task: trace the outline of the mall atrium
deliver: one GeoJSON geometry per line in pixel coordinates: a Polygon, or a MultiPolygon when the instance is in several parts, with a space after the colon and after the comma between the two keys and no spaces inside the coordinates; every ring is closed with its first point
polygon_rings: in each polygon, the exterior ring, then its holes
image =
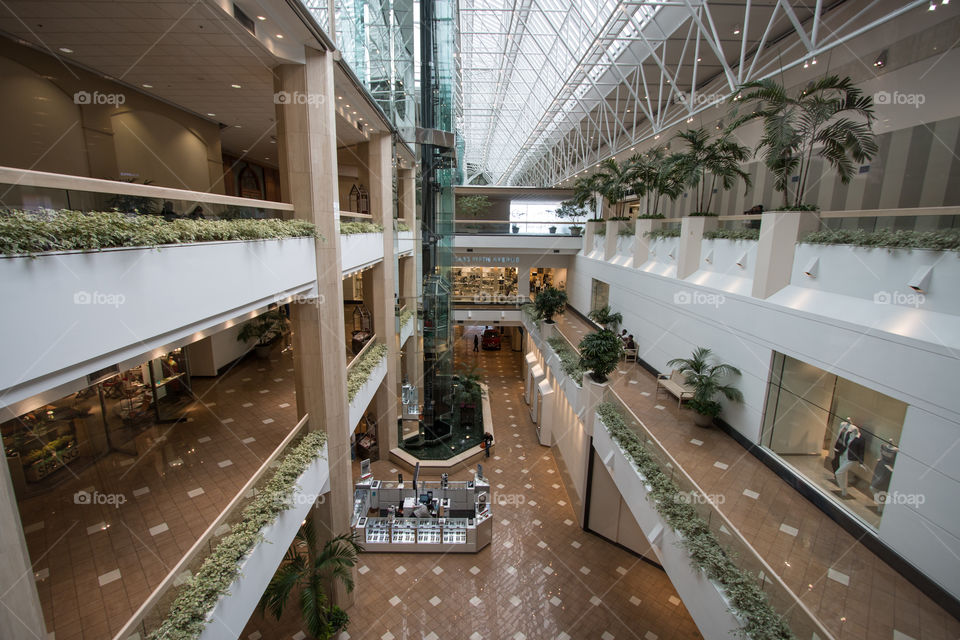
{"type": "Polygon", "coordinates": [[[5,0],[0,3],[0,290],[0,432],[7,461],[0,475],[0,640],[674,640],[957,640],[960,626],[960,0],[5,0]]]}

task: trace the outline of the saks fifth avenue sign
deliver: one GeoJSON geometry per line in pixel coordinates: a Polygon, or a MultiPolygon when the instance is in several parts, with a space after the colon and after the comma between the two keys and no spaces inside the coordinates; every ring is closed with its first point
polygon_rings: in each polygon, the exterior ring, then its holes
{"type": "Polygon", "coordinates": [[[459,255],[454,255],[454,264],[469,264],[474,265],[497,266],[516,265],[520,263],[520,258],[517,256],[496,256],[474,255],[459,255]]]}

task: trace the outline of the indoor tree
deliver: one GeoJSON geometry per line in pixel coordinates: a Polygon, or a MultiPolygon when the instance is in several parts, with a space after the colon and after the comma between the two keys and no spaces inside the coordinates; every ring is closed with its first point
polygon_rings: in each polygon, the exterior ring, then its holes
{"type": "Polygon", "coordinates": [[[659,209],[661,197],[666,197],[672,200],[678,197],[682,190],[682,182],[678,179],[677,162],[676,154],[667,154],[667,147],[659,147],[642,154],[636,154],[627,161],[631,164],[634,183],[633,190],[640,197],[646,197],[645,208],[646,217],[651,217],[660,213],[659,209]]]}
{"type": "Polygon", "coordinates": [[[743,398],[742,393],[732,385],[723,383],[723,379],[729,376],[741,376],[741,371],[732,365],[721,363],[711,363],[712,352],[709,348],[697,347],[689,358],[676,358],[669,361],[667,365],[680,371],[684,375],[686,384],[693,388],[693,396],[687,405],[696,412],[700,418],[696,423],[701,426],[708,426],[720,413],[722,408],[716,398],[719,394],[734,402],[742,402],[743,398]]]}
{"type": "Polygon", "coordinates": [[[615,332],[622,323],[623,319],[622,314],[618,312],[612,312],[610,305],[605,305],[589,312],[588,317],[602,326],[615,332]]]}
{"type": "Polygon", "coordinates": [[[615,214],[612,218],[617,219],[623,218],[623,211],[625,204],[625,200],[631,191],[634,180],[633,169],[629,162],[621,164],[617,162],[615,158],[608,158],[600,163],[600,170],[594,174],[597,191],[603,196],[613,209],[615,214]]]}
{"type": "Polygon", "coordinates": [[[550,286],[537,294],[533,304],[539,316],[543,318],[544,322],[550,324],[554,323],[552,316],[562,311],[567,302],[567,293],[550,286]]]}
{"type": "Polygon", "coordinates": [[[856,173],[857,165],[868,161],[879,151],[872,125],[875,119],[872,97],[864,94],[849,78],[830,75],[811,81],[793,96],[773,78],[745,83],[731,99],[754,108],[752,112],[737,119],[732,128],[756,120],[762,121],[763,130],[756,152],[762,151],[764,163],[775,177],[774,187],[783,194],[783,208],[802,209],[813,208],[804,201],[809,184],[809,174],[812,157],[819,156],[834,169],[843,184],[848,184],[856,173]]]}
{"type": "Polygon", "coordinates": [[[623,343],[615,333],[607,328],[602,330],[589,334],[582,339],[578,347],[580,354],[580,366],[585,371],[589,370],[591,378],[598,383],[603,383],[607,381],[607,377],[617,366],[623,352],[623,343]]]}
{"type": "Polygon", "coordinates": [[[567,219],[576,224],[570,227],[571,235],[578,235],[582,229],[582,226],[579,226],[586,214],[583,205],[579,205],[571,199],[560,203],[560,205],[554,212],[555,216],[560,219],[567,219]]]}
{"type": "Polygon", "coordinates": [[[694,213],[709,214],[714,190],[718,182],[724,190],[731,189],[739,178],[749,188],[751,181],[749,174],[743,170],[742,165],[749,157],[750,151],[747,147],[736,142],[731,135],[733,130],[727,129],[711,141],[709,132],[702,128],[681,131],[675,137],[685,141],[687,145],[685,150],[677,154],[675,165],[680,182],[694,190],[694,213]]]}
{"type": "Polygon", "coordinates": [[[580,208],[588,207],[590,211],[596,215],[596,197],[599,192],[599,180],[597,174],[586,176],[579,177],[574,183],[573,188],[574,193],[571,201],[580,208]]]}
{"type": "Polygon", "coordinates": [[[296,591],[305,626],[310,635],[319,640],[327,640],[334,637],[346,628],[349,618],[345,611],[329,602],[324,586],[336,581],[344,585],[348,592],[355,588],[351,569],[356,565],[358,553],[364,549],[351,534],[342,534],[329,540],[318,550],[313,520],[308,517],[305,523],[298,531],[282,562],[267,587],[258,605],[261,615],[268,610],[278,621],[291,595],[296,591]]]}

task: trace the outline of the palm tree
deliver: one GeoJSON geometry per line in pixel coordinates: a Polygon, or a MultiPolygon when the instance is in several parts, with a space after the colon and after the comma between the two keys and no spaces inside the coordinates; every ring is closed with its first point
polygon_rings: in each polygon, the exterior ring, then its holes
{"type": "Polygon", "coordinates": [[[848,184],[856,172],[856,165],[869,161],[879,150],[871,127],[875,119],[872,96],[862,94],[849,77],[831,75],[809,82],[796,96],[790,96],[782,85],[771,79],[748,82],[730,99],[754,106],[754,111],[738,119],[731,128],[759,119],[763,124],[763,133],[756,151],[762,150],[765,164],[775,177],[774,187],[783,194],[785,207],[802,208],[808,183],[810,164],[814,155],[820,156],[837,172],[843,184],[848,184]],[[791,181],[796,173],[796,189],[790,193],[791,181]]]}
{"type": "Polygon", "coordinates": [[[703,127],[678,133],[676,137],[687,142],[687,150],[678,154],[676,162],[677,170],[683,184],[694,189],[695,195],[695,212],[709,213],[713,192],[718,179],[725,190],[732,188],[739,177],[748,188],[751,183],[750,175],[740,167],[749,157],[749,149],[731,139],[732,130],[728,129],[711,142],[709,133],[703,127]],[[707,180],[708,172],[713,177],[707,180]]]}
{"type": "Polygon", "coordinates": [[[645,213],[649,216],[659,213],[660,197],[665,196],[672,200],[679,196],[682,190],[682,182],[678,179],[677,164],[677,154],[667,155],[667,147],[659,147],[643,154],[636,154],[626,161],[631,164],[634,183],[632,188],[639,198],[646,196],[645,213]]]}
{"type": "Polygon", "coordinates": [[[736,387],[722,382],[723,378],[731,375],[740,376],[741,371],[732,365],[721,363],[711,364],[712,351],[708,348],[698,347],[693,352],[691,358],[677,358],[669,361],[667,365],[680,371],[685,377],[686,383],[694,388],[694,395],[687,405],[698,413],[711,419],[720,414],[721,404],[714,399],[718,395],[722,395],[732,402],[742,402],[743,398],[742,394],[736,387]]]}
{"type": "Polygon", "coordinates": [[[593,175],[580,177],[574,183],[573,189],[574,193],[572,201],[577,207],[588,207],[596,215],[595,202],[596,194],[599,192],[597,175],[593,175]]]}
{"type": "Polygon", "coordinates": [[[316,537],[312,519],[308,518],[306,522],[297,533],[280,566],[267,587],[259,603],[259,609],[262,616],[268,609],[275,618],[279,620],[291,594],[297,590],[301,612],[308,632],[318,640],[327,640],[346,628],[349,621],[347,614],[335,605],[329,605],[325,586],[332,581],[341,582],[349,592],[355,588],[351,569],[357,563],[357,556],[363,549],[351,534],[344,534],[327,541],[318,553],[316,547],[316,537]]]}
{"type": "Polygon", "coordinates": [[[622,213],[625,203],[624,201],[630,191],[632,186],[635,181],[632,167],[628,161],[620,165],[614,158],[608,158],[600,163],[601,169],[595,174],[597,189],[614,209],[617,218],[623,217],[622,213]]]}

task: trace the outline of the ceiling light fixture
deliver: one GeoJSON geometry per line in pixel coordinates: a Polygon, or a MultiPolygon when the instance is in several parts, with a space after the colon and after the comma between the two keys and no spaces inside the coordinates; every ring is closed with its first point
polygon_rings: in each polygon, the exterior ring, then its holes
{"type": "Polygon", "coordinates": [[[258,14],[257,19],[261,21],[266,21],[266,16],[260,15],[259,16],[258,14]]]}
{"type": "Polygon", "coordinates": [[[886,64],[887,60],[888,50],[884,49],[878,56],[875,60],[874,66],[878,68],[883,68],[886,64]]]}
{"type": "Polygon", "coordinates": [[[734,27],[733,34],[736,35],[740,35],[741,31],[740,26],[738,25],[734,27]]]}
{"type": "Polygon", "coordinates": [[[285,38],[284,37],[284,35],[282,34],[276,34],[276,38],[281,39],[285,38]]]}
{"type": "Polygon", "coordinates": [[[231,84],[231,87],[235,89],[239,89],[243,87],[242,86],[238,84],[231,84]]]}
{"type": "Polygon", "coordinates": [[[60,47],[59,50],[60,51],[67,54],[71,54],[75,51],[71,49],[66,47],[60,47]]]}
{"type": "Polygon", "coordinates": [[[210,117],[214,117],[217,115],[214,113],[207,113],[207,116],[210,117]]]}
{"type": "Polygon", "coordinates": [[[152,85],[148,83],[143,83],[142,86],[143,88],[147,88],[148,89],[153,88],[153,85],[152,85]]]}

